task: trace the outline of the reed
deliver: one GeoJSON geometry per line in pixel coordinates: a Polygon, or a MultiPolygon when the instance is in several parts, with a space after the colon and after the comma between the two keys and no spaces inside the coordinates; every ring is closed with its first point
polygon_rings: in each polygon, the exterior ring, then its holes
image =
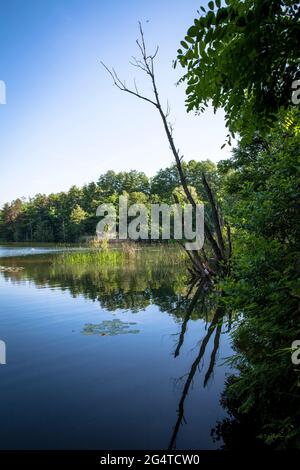
{"type": "Polygon", "coordinates": [[[53,264],[56,267],[68,267],[81,266],[85,268],[90,268],[104,266],[109,266],[114,268],[119,267],[125,267],[129,270],[129,266],[134,265],[138,267],[139,265],[150,264],[156,267],[181,265],[185,263],[186,258],[184,252],[177,247],[164,245],[160,244],[147,246],[130,243],[124,243],[117,247],[93,248],[83,252],[64,252],[54,257],[53,264]]]}
{"type": "Polygon", "coordinates": [[[60,265],[76,265],[87,266],[104,265],[108,264],[113,265],[119,265],[124,263],[125,259],[125,255],[119,250],[91,250],[86,252],[66,253],[59,255],[54,259],[53,264],[57,266],[60,265]]]}

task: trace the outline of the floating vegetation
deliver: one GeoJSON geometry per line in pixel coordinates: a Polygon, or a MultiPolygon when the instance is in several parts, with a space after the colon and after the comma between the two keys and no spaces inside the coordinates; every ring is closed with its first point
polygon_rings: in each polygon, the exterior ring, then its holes
{"type": "Polygon", "coordinates": [[[12,273],[21,271],[25,268],[24,267],[16,266],[11,267],[9,266],[0,266],[0,272],[10,272],[12,273]]]}
{"type": "Polygon", "coordinates": [[[134,329],[130,329],[130,327],[137,324],[134,322],[124,322],[118,319],[112,320],[106,320],[98,324],[94,324],[88,323],[84,325],[83,333],[87,335],[94,335],[96,334],[102,336],[113,336],[121,334],[136,334],[140,332],[140,330],[134,329]]]}

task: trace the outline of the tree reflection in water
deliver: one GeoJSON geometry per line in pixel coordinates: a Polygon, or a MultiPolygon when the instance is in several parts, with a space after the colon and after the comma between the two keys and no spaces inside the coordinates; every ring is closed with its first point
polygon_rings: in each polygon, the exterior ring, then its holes
{"type": "Polygon", "coordinates": [[[183,387],[182,394],[178,405],[177,414],[178,416],[173,431],[169,445],[169,450],[176,449],[176,441],[181,424],[186,423],[184,412],[184,405],[194,378],[196,373],[205,354],[208,343],[214,332],[214,337],[213,348],[210,357],[210,362],[204,378],[203,384],[204,388],[212,375],[216,361],[216,357],[219,347],[224,315],[224,307],[219,305],[220,296],[222,296],[222,292],[216,292],[211,284],[206,283],[201,280],[189,302],[182,324],[178,342],[174,354],[175,358],[179,356],[181,348],[183,344],[187,326],[193,312],[197,309],[200,313],[201,317],[205,316],[207,322],[209,313],[212,318],[207,328],[207,332],[200,344],[199,352],[185,377],[187,377],[183,387]]]}
{"type": "MultiPolygon", "coordinates": [[[[134,313],[144,309],[153,304],[157,305],[161,311],[173,316],[177,322],[182,322],[177,344],[174,351],[174,359],[179,357],[184,342],[188,324],[190,320],[200,318],[206,321],[206,334],[201,340],[198,353],[192,364],[188,373],[177,380],[185,380],[177,410],[177,419],[173,429],[168,449],[176,449],[176,441],[181,425],[186,422],[184,414],[185,403],[191,386],[203,359],[210,339],[214,337],[209,364],[203,379],[203,386],[206,387],[213,373],[220,341],[223,323],[225,316],[224,308],[220,303],[222,293],[209,283],[195,280],[189,286],[188,281],[188,273],[183,262],[172,261],[172,256],[163,258],[142,255],[141,259],[129,260],[124,265],[114,266],[107,265],[99,267],[65,266],[57,266],[53,262],[54,256],[46,256],[5,260],[4,262],[14,266],[22,265],[25,269],[19,270],[8,270],[2,273],[3,277],[15,283],[27,281],[34,282],[36,286],[41,287],[57,288],[69,291],[73,297],[82,296],[93,301],[99,302],[100,306],[110,311],[114,311],[118,309],[129,310],[134,313]]],[[[102,324],[83,326],[83,332],[91,334],[112,335],[139,331],[129,331],[127,324],[102,324]]],[[[230,317],[227,324],[230,328],[230,317]]]]}

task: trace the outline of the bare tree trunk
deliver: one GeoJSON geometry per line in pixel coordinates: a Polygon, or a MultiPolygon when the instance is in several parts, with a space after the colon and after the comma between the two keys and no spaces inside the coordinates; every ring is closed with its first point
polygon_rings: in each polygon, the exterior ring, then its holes
{"type": "Polygon", "coordinates": [[[204,173],[202,173],[202,181],[208,197],[212,211],[212,214],[218,242],[218,245],[220,249],[220,252],[222,259],[225,259],[225,247],[223,239],[221,226],[219,214],[216,205],[212,191],[208,183],[204,173]]]}
{"type": "MultiPolygon", "coordinates": [[[[172,133],[172,127],[168,122],[169,108],[164,113],[160,100],[154,70],[154,60],[158,52],[158,47],[153,55],[147,53],[143,30],[140,22],[139,24],[140,38],[136,40],[137,45],[141,54],[141,58],[133,57],[131,64],[146,73],[151,81],[153,94],[152,99],[139,93],[135,80],[133,89],[128,88],[125,83],[118,76],[114,69],[109,69],[102,61],[101,63],[112,78],[114,84],[117,88],[151,104],[157,109],[161,118],[168,141],[175,160],[181,183],[188,201],[195,209],[196,203],[189,188],[181,163],[183,157],[180,157],[179,152],[176,148],[172,133]]],[[[212,210],[214,227],[217,235],[217,241],[214,237],[207,222],[204,220],[204,232],[210,246],[218,263],[227,261],[226,252],[221,227],[219,214],[213,196],[211,189],[206,179],[204,173],[202,179],[212,210]]],[[[201,276],[207,276],[207,267],[198,252],[187,253],[194,266],[201,276]]]]}

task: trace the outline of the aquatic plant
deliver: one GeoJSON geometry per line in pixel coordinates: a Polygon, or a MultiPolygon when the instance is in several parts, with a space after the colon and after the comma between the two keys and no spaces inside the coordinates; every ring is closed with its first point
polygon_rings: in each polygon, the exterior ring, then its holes
{"type": "Polygon", "coordinates": [[[17,266],[0,266],[0,272],[18,272],[23,270],[24,268],[25,267],[17,266]]]}
{"type": "Polygon", "coordinates": [[[96,250],[90,250],[86,252],[80,252],[64,253],[56,257],[53,261],[53,266],[71,266],[76,265],[87,266],[111,264],[111,265],[120,264],[124,262],[125,258],[124,254],[119,250],[111,249],[105,250],[100,249],[96,250]]]}
{"type": "Polygon", "coordinates": [[[136,334],[140,332],[140,330],[134,329],[130,329],[130,327],[137,324],[134,322],[124,322],[118,319],[112,320],[105,320],[98,324],[93,324],[89,323],[85,324],[83,331],[84,334],[89,335],[110,336],[114,336],[122,334],[136,334]]]}

